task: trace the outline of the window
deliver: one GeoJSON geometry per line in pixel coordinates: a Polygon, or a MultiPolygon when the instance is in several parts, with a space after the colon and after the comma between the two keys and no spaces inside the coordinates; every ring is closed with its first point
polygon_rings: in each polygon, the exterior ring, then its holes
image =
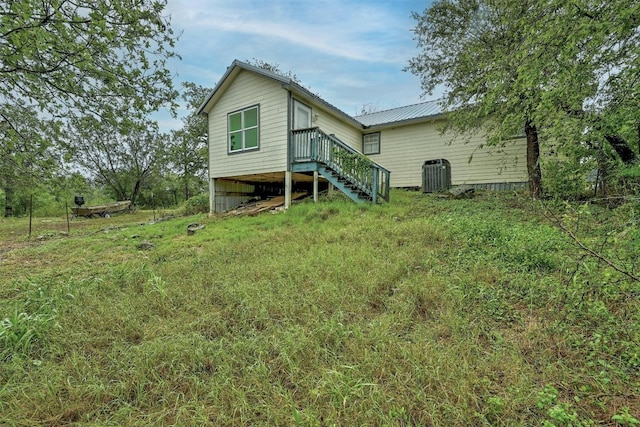
{"type": "Polygon", "coordinates": [[[380,132],[375,133],[367,134],[363,135],[363,154],[367,155],[372,154],[380,154],[380,132]]]}
{"type": "Polygon", "coordinates": [[[237,152],[255,149],[259,148],[259,106],[253,106],[240,111],[235,112],[228,114],[228,134],[229,152],[237,152]]]}
{"type": "Polygon", "coordinates": [[[294,129],[306,129],[311,127],[312,121],[312,112],[311,108],[295,100],[294,105],[295,105],[294,112],[294,129]]]}

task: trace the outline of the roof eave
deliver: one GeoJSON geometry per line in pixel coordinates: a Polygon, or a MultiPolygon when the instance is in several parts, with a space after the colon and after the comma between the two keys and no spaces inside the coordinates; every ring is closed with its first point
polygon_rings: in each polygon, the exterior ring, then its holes
{"type": "Polygon", "coordinates": [[[364,125],[346,113],[341,110],[308,90],[302,86],[291,80],[287,83],[283,84],[283,88],[296,95],[302,99],[309,102],[314,102],[321,105],[331,112],[340,119],[347,121],[360,129],[364,129],[364,125]]]}
{"type": "Polygon", "coordinates": [[[415,118],[408,119],[382,123],[370,125],[363,125],[366,130],[380,130],[386,128],[393,127],[402,126],[444,119],[447,113],[439,113],[431,115],[415,118]]]}
{"type": "Polygon", "coordinates": [[[269,71],[235,59],[227,69],[216,85],[199,107],[197,111],[197,115],[206,115],[205,109],[233,72],[238,68],[260,74],[266,77],[280,82],[284,84],[290,83],[291,79],[288,78],[269,71]]]}

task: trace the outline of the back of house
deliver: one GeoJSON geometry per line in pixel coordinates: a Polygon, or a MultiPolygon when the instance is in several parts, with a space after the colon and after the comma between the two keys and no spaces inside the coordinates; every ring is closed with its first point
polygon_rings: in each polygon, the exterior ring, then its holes
{"type": "Polygon", "coordinates": [[[308,192],[317,196],[318,192],[330,187],[337,188],[356,202],[380,202],[389,198],[389,188],[421,188],[425,191],[440,190],[443,183],[447,186],[469,185],[490,190],[523,188],[526,183],[526,144],[524,139],[516,138],[499,147],[487,147],[484,135],[468,135],[454,139],[453,134],[441,133],[446,117],[435,100],[354,117],[350,116],[308,90],[290,78],[240,61],[234,61],[200,107],[199,112],[208,116],[209,168],[211,212],[224,212],[252,198],[284,196],[285,207],[291,203],[291,193],[308,192]]]}

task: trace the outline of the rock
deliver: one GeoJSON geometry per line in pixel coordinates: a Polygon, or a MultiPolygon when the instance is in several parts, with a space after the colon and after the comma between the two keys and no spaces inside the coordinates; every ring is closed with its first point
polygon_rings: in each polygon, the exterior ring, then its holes
{"type": "Polygon", "coordinates": [[[187,228],[187,233],[188,235],[192,235],[195,234],[196,231],[201,229],[204,228],[204,225],[197,223],[191,223],[193,224],[189,224],[187,228]]]}
{"type": "Polygon", "coordinates": [[[171,214],[166,216],[158,218],[156,222],[161,222],[176,218],[175,217],[175,215],[171,214]]]}
{"type": "Polygon", "coordinates": [[[150,250],[154,248],[155,246],[153,243],[147,240],[144,240],[138,244],[138,249],[143,250],[150,250]]]}
{"type": "Polygon", "coordinates": [[[475,195],[475,188],[470,185],[460,185],[449,190],[449,194],[456,199],[471,198],[475,195]]]}

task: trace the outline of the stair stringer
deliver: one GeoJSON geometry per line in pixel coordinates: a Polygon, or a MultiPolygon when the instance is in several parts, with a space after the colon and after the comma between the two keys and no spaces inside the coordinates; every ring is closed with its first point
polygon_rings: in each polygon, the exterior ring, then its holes
{"type": "Polygon", "coordinates": [[[338,172],[334,171],[326,166],[319,164],[318,167],[318,173],[322,176],[356,203],[362,203],[371,200],[365,193],[361,191],[353,184],[341,176],[338,172]]]}

